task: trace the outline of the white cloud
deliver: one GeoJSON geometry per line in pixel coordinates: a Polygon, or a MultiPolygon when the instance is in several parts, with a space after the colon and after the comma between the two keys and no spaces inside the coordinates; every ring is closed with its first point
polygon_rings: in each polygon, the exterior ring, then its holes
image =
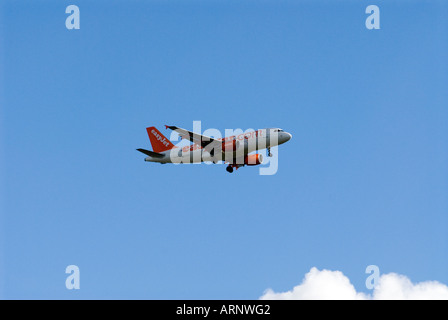
{"type": "Polygon", "coordinates": [[[323,270],[321,271],[314,267],[305,275],[301,284],[297,285],[291,291],[277,293],[270,289],[266,290],[260,299],[267,300],[300,300],[304,299],[309,300],[316,299],[323,300],[327,299],[336,300],[375,300],[408,299],[412,300],[435,299],[439,299],[448,300],[448,286],[436,281],[427,281],[414,284],[405,276],[393,273],[381,275],[375,288],[372,294],[367,294],[357,291],[346,276],[340,271],[323,270]]]}
{"type": "Polygon", "coordinates": [[[448,300],[448,286],[445,285],[436,281],[427,281],[414,284],[405,276],[393,273],[381,275],[378,286],[374,290],[373,295],[373,299],[380,300],[402,299],[403,300],[423,300],[427,299],[434,300],[439,299],[448,300]]]}

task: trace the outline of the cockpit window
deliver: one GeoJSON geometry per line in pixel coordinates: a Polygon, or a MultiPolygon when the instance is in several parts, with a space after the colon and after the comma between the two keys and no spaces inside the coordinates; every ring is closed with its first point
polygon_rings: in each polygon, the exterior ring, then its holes
{"type": "Polygon", "coordinates": [[[275,129],[274,132],[284,132],[284,130],[280,129],[275,129]]]}

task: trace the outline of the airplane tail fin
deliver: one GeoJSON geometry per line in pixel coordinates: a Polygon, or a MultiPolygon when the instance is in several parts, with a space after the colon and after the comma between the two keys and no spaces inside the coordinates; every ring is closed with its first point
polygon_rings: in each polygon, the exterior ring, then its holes
{"type": "Polygon", "coordinates": [[[158,153],[166,151],[172,149],[174,146],[169,139],[164,136],[157,128],[153,127],[149,127],[147,128],[146,128],[151,144],[153,148],[154,152],[158,153]]]}

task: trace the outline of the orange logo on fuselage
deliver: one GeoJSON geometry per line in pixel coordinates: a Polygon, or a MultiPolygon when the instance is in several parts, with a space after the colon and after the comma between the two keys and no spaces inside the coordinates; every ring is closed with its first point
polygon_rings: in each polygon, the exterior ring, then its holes
{"type": "MultiPolygon", "coordinates": [[[[247,133],[243,133],[236,136],[232,136],[226,137],[222,139],[217,139],[215,140],[222,141],[226,141],[233,140],[236,138],[237,140],[250,139],[256,137],[262,137],[263,133],[264,132],[260,129],[261,130],[254,131],[247,133]]],[[[200,149],[204,149],[202,148],[203,147],[196,144],[191,144],[193,145],[185,146],[182,148],[182,152],[187,153],[185,152],[190,152],[195,151],[200,149]]]]}

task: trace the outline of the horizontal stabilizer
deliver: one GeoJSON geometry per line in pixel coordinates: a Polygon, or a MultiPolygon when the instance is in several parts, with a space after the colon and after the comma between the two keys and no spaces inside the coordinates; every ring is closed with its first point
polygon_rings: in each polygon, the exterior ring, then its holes
{"type": "Polygon", "coordinates": [[[163,154],[151,151],[144,149],[143,149],[139,148],[141,149],[136,149],[136,150],[145,154],[152,157],[157,158],[163,158],[164,156],[163,154]]]}

